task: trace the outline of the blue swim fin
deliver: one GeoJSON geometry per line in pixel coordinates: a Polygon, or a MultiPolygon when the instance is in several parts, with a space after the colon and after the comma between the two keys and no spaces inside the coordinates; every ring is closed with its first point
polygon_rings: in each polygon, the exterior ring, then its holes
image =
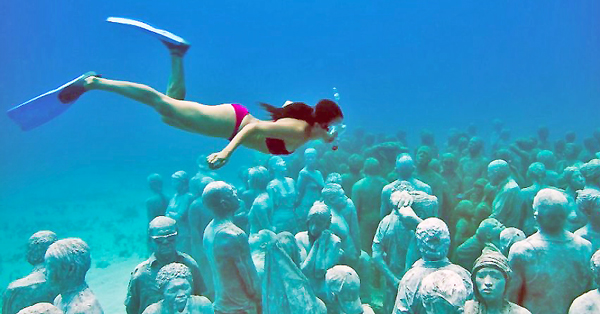
{"type": "Polygon", "coordinates": [[[90,76],[97,76],[96,72],[88,72],[65,84],[53,90],[38,96],[7,111],[7,115],[20,126],[23,131],[28,131],[42,125],[58,116],[68,109],[85,91],[83,87],[84,79],[90,76]]]}
{"type": "Polygon", "coordinates": [[[158,39],[164,44],[172,51],[176,51],[179,55],[183,56],[190,46],[188,42],[182,38],[168,31],[156,28],[146,23],[128,18],[112,17],[107,18],[107,22],[109,22],[129,26],[141,30],[148,34],[149,34],[158,39]]]}

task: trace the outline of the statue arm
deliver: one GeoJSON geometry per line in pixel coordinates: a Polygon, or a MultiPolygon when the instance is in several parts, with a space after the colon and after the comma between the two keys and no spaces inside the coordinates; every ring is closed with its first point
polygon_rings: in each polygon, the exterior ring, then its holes
{"type": "Polygon", "coordinates": [[[358,255],[359,257],[361,253],[360,233],[360,229],[359,228],[356,208],[353,203],[351,199],[348,199],[350,213],[348,215],[349,219],[348,224],[350,228],[350,234],[358,255]]]}
{"type": "Polygon", "coordinates": [[[384,187],[381,194],[380,218],[382,218],[389,214],[391,212],[390,207],[390,199],[391,193],[390,188],[386,187],[384,187]]]}
{"type": "Polygon", "coordinates": [[[387,221],[385,218],[380,222],[373,240],[372,247],[372,257],[375,263],[375,265],[384,275],[387,281],[391,283],[394,287],[398,287],[400,280],[395,276],[386,263],[383,258],[384,256],[384,246],[382,243],[384,236],[384,229],[386,229],[387,221]]]}
{"type": "Polygon", "coordinates": [[[261,284],[256,270],[251,258],[247,235],[242,232],[235,234],[220,232],[219,235],[223,244],[220,248],[215,248],[215,252],[220,252],[233,262],[236,271],[243,286],[249,297],[259,302],[261,298],[261,284]]]}
{"type": "Polygon", "coordinates": [[[128,285],[128,289],[126,298],[125,302],[126,312],[128,314],[140,314],[140,300],[136,277],[137,278],[136,272],[137,274],[137,268],[132,274],[128,285]]]}
{"type": "Polygon", "coordinates": [[[303,199],[306,187],[307,182],[305,177],[307,176],[305,171],[301,170],[298,176],[298,179],[296,183],[297,195],[297,202],[299,203],[303,199]]]}

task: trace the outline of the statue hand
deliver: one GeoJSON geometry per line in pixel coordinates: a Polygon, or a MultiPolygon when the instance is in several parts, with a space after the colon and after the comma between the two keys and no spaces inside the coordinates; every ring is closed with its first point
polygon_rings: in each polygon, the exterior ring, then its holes
{"type": "Polygon", "coordinates": [[[217,169],[223,166],[227,163],[230,154],[223,151],[220,152],[211,154],[207,157],[207,161],[209,168],[213,169],[217,169]]]}

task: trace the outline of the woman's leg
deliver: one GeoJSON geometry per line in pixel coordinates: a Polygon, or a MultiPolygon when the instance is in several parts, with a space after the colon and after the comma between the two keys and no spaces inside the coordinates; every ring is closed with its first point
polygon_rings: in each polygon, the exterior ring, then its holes
{"type": "Polygon", "coordinates": [[[162,117],[164,122],[168,124],[187,131],[193,132],[215,137],[227,138],[230,136],[235,124],[235,113],[231,105],[225,105],[209,106],[194,102],[188,101],[178,100],[161,93],[146,85],[124,81],[117,81],[91,76],[86,78],[84,88],[87,90],[101,90],[116,93],[145,104],[155,109],[162,117]]]}
{"type": "Polygon", "coordinates": [[[178,54],[171,51],[171,73],[169,78],[169,82],[167,88],[166,95],[170,97],[175,99],[182,100],[185,98],[186,92],[184,77],[183,59],[183,55],[178,54]]]}

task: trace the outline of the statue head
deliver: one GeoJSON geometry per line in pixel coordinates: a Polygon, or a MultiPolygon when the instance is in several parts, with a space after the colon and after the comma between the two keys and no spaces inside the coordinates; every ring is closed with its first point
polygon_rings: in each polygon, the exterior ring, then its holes
{"type": "Polygon", "coordinates": [[[416,163],[419,168],[426,168],[429,164],[431,162],[432,158],[431,148],[427,146],[422,146],[418,148],[416,156],[416,163]]]}
{"type": "Polygon", "coordinates": [[[24,308],[17,312],[17,314],[63,314],[63,311],[57,308],[57,307],[50,303],[42,302],[43,303],[38,303],[34,305],[24,308]]]}
{"type": "Polygon", "coordinates": [[[321,202],[315,202],[308,212],[307,218],[308,230],[308,234],[312,237],[316,239],[321,235],[323,231],[327,230],[331,226],[332,215],[330,210],[328,206],[321,202]]]}
{"type": "Polygon", "coordinates": [[[363,171],[365,175],[370,176],[378,176],[381,170],[379,161],[375,158],[370,157],[365,160],[363,167],[363,171]]]}
{"type": "Polygon", "coordinates": [[[178,193],[184,193],[188,191],[189,189],[189,175],[184,171],[177,171],[171,176],[173,184],[173,186],[178,193]]]}
{"type": "Polygon", "coordinates": [[[593,277],[596,284],[596,285],[600,286],[600,250],[599,250],[595,252],[591,258],[590,263],[591,268],[593,277]]]}
{"type": "Polygon", "coordinates": [[[257,166],[249,169],[248,174],[248,184],[250,189],[262,191],[266,190],[268,184],[270,180],[268,171],[265,167],[261,166],[257,166]]]}
{"type": "Polygon", "coordinates": [[[148,231],[148,235],[150,239],[150,247],[157,259],[168,259],[177,253],[176,247],[178,236],[178,228],[177,223],[174,219],[164,216],[158,216],[149,223],[148,231]]]}
{"type": "Polygon", "coordinates": [[[325,278],[326,288],[331,302],[334,306],[339,308],[341,313],[362,313],[362,303],[360,297],[360,280],[356,272],[351,267],[343,265],[337,265],[327,270],[325,278]]]}
{"type": "Polygon", "coordinates": [[[441,156],[442,163],[442,168],[444,172],[449,173],[454,173],[456,170],[458,166],[458,161],[455,155],[451,153],[446,153],[441,156]]]}
{"type": "Polygon", "coordinates": [[[210,183],[215,181],[212,177],[206,176],[204,177],[203,177],[199,180],[191,180],[190,185],[190,191],[195,197],[199,197],[201,196],[203,192],[205,187],[210,183]]]}
{"type": "Polygon", "coordinates": [[[78,238],[69,238],[56,241],[50,245],[45,254],[46,277],[50,284],[58,288],[60,292],[66,291],[77,287],[85,283],[85,277],[91,265],[91,258],[88,245],[82,240],[78,238]]]}
{"type": "Polygon", "coordinates": [[[472,281],[474,285],[474,294],[476,299],[485,305],[491,303],[504,299],[507,286],[509,282],[512,271],[509,265],[508,259],[494,247],[485,247],[481,256],[475,261],[472,273],[472,281]]]}
{"type": "Polygon", "coordinates": [[[526,238],[524,232],[517,228],[510,227],[503,230],[500,234],[500,249],[505,256],[508,256],[509,251],[513,244],[522,240],[526,238]]]}
{"type": "Polygon", "coordinates": [[[501,131],[504,125],[503,121],[497,118],[492,121],[492,127],[494,131],[499,132],[501,131]]]}
{"type": "Polygon", "coordinates": [[[348,159],[348,165],[351,173],[353,173],[358,174],[360,171],[363,165],[363,160],[364,160],[362,156],[358,154],[352,154],[348,159]]]}
{"type": "Polygon", "coordinates": [[[324,203],[337,209],[344,207],[347,203],[347,197],[341,185],[336,183],[328,183],[322,190],[322,198],[324,203]]]}
{"type": "Polygon", "coordinates": [[[483,243],[491,243],[495,245],[499,245],[500,236],[501,232],[505,229],[504,225],[494,218],[487,218],[482,221],[476,231],[475,235],[478,240],[483,243]]]}
{"type": "Polygon", "coordinates": [[[503,160],[494,160],[488,165],[488,169],[487,173],[490,185],[497,186],[507,180],[510,176],[510,168],[507,162],[503,160]]]}
{"type": "Polygon", "coordinates": [[[411,178],[413,173],[415,169],[415,166],[414,162],[412,158],[409,154],[404,153],[399,155],[398,154],[395,165],[395,170],[402,179],[407,179],[411,178]]]}
{"type": "Polygon", "coordinates": [[[455,206],[454,211],[457,217],[461,217],[469,219],[475,216],[475,207],[473,203],[469,200],[462,200],[455,206]]]}
{"type": "Polygon", "coordinates": [[[555,234],[563,231],[569,211],[568,206],[568,202],[564,194],[556,189],[546,188],[539,191],[536,195],[533,202],[534,216],[540,228],[540,232],[555,234]]]}
{"type": "Polygon", "coordinates": [[[568,131],[565,135],[565,141],[568,143],[574,143],[576,141],[576,137],[577,137],[575,132],[573,131],[568,131]]]}
{"type": "Polygon", "coordinates": [[[484,143],[482,139],[478,137],[472,137],[469,142],[468,145],[468,150],[471,156],[476,156],[480,154],[482,152],[484,143]]]}
{"type": "Polygon", "coordinates": [[[542,184],[544,181],[546,177],[546,168],[543,163],[539,162],[533,162],[528,168],[527,173],[527,177],[532,181],[535,183],[542,184]]]}
{"type": "Polygon", "coordinates": [[[549,131],[548,127],[544,126],[540,126],[537,131],[538,137],[540,140],[545,141],[547,140],[549,135],[549,131]]]}
{"type": "Polygon", "coordinates": [[[235,188],[231,185],[223,181],[217,181],[210,183],[205,187],[202,197],[203,204],[218,218],[225,218],[234,214],[240,205],[240,201],[237,195],[235,188]]]}
{"type": "Polygon", "coordinates": [[[594,189],[585,189],[577,191],[577,195],[576,202],[578,208],[581,212],[585,214],[590,224],[596,228],[600,227],[600,192],[594,189]]]}
{"type": "Polygon", "coordinates": [[[415,236],[417,241],[417,245],[422,257],[426,261],[437,261],[446,258],[450,247],[450,234],[447,226],[440,218],[427,218],[418,225],[415,231],[415,236]]]}
{"type": "Polygon", "coordinates": [[[158,193],[162,192],[163,186],[163,182],[162,178],[159,174],[155,173],[153,173],[147,177],[147,181],[150,188],[152,192],[158,193]]]}
{"type": "Polygon", "coordinates": [[[463,313],[464,306],[469,293],[461,277],[453,271],[449,270],[437,270],[423,278],[418,292],[421,297],[421,301],[426,314],[437,314],[441,313],[448,314],[459,314],[463,313]]]}
{"type": "Polygon", "coordinates": [[[51,231],[38,231],[31,236],[28,241],[27,248],[27,260],[32,266],[36,266],[44,263],[45,254],[49,246],[58,240],[58,239],[55,233],[51,231]]]}
{"type": "Polygon", "coordinates": [[[287,172],[287,168],[286,163],[281,156],[272,156],[268,161],[268,169],[270,173],[274,176],[281,175],[285,174],[287,172]]]}
{"type": "Polygon", "coordinates": [[[565,168],[562,175],[564,180],[571,189],[576,191],[577,190],[583,189],[585,186],[585,179],[582,174],[578,167],[571,166],[565,168]]]}
{"type": "Polygon", "coordinates": [[[315,165],[317,161],[318,155],[317,150],[313,148],[307,148],[304,152],[304,161],[306,166],[310,167],[315,165]]]}
{"type": "Polygon", "coordinates": [[[593,159],[581,166],[580,170],[586,181],[592,183],[592,182],[597,184],[600,183],[600,159],[593,159]]]}
{"type": "Polygon", "coordinates": [[[328,184],[333,183],[341,185],[342,183],[342,177],[340,173],[336,172],[331,172],[333,173],[328,174],[327,178],[326,176],[325,184],[328,184]]]}
{"type": "Polygon", "coordinates": [[[186,265],[179,263],[171,263],[162,267],[159,271],[156,278],[156,282],[158,289],[162,292],[163,298],[163,306],[175,312],[183,312],[192,294],[193,280],[192,274],[190,270],[186,265]]]}
{"type": "Polygon", "coordinates": [[[539,162],[543,163],[546,168],[550,169],[554,169],[554,168],[556,164],[556,158],[553,152],[549,150],[541,150],[536,156],[536,160],[539,162]]]}

